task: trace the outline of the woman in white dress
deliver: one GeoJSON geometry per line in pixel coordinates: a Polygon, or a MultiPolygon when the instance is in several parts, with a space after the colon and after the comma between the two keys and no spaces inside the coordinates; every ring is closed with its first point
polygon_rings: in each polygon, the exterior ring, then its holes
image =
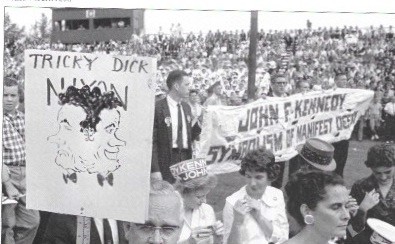
{"type": "Polygon", "coordinates": [[[270,186],[271,182],[276,179],[280,170],[279,166],[275,162],[275,158],[272,152],[264,149],[259,149],[251,151],[242,159],[240,172],[245,178],[247,184],[226,199],[223,215],[224,225],[225,231],[223,243],[248,244],[256,244],[280,243],[288,239],[289,229],[288,221],[286,215],[285,204],[283,194],[281,190],[270,186]]]}
{"type": "Polygon", "coordinates": [[[200,159],[184,161],[170,168],[176,179],[175,187],[181,195],[183,199],[184,209],[184,223],[181,231],[181,235],[178,244],[193,244],[197,243],[202,244],[206,244],[221,243],[223,234],[223,225],[221,221],[216,221],[216,217],[213,209],[210,205],[206,204],[206,195],[217,185],[217,179],[215,175],[207,174],[207,171],[205,161],[200,159]],[[172,170],[172,168],[178,168],[178,170],[172,170]]]}
{"type": "Polygon", "coordinates": [[[314,171],[301,171],[294,174],[285,187],[286,193],[288,197],[287,206],[288,211],[293,218],[302,226],[302,230],[296,235],[283,244],[322,244],[333,243],[334,239],[345,237],[347,225],[350,219],[349,204],[349,192],[345,186],[343,179],[339,176],[332,172],[314,171]]]}

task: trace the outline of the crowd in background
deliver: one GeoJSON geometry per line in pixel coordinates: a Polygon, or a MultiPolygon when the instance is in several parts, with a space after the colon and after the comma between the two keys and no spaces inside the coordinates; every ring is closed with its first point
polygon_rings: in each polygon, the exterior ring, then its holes
{"type": "MultiPolygon", "coordinates": [[[[384,120],[387,115],[394,116],[393,112],[386,112],[382,110],[394,95],[395,69],[395,41],[393,27],[371,27],[362,29],[358,27],[346,26],[342,28],[310,28],[280,31],[276,30],[258,31],[256,82],[256,96],[259,97],[270,92],[270,77],[273,72],[283,72],[288,79],[287,94],[292,94],[298,92],[298,84],[304,82],[312,90],[326,89],[334,86],[334,78],[338,73],[347,74],[347,87],[375,90],[379,98],[381,106],[380,120],[384,120]]],[[[184,70],[192,76],[192,88],[198,91],[202,104],[210,93],[210,86],[219,81],[222,87],[222,104],[237,105],[247,101],[248,73],[248,56],[250,33],[243,30],[229,31],[210,31],[206,33],[184,33],[181,24],[171,25],[170,34],[165,34],[160,27],[158,34],[132,35],[128,42],[111,41],[107,43],[79,44],[45,43],[39,40],[31,41],[25,39],[13,40],[5,40],[5,73],[13,76],[19,80],[24,81],[24,63],[23,50],[28,49],[49,49],[53,50],[98,53],[104,53],[116,55],[134,55],[155,57],[158,61],[157,84],[156,90],[159,95],[167,91],[165,80],[170,70],[179,69],[184,70]]],[[[375,123],[372,128],[372,139],[376,139],[375,126],[380,132],[380,123],[375,123]]],[[[371,122],[372,113],[366,115],[365,119],[371,122]]]]}

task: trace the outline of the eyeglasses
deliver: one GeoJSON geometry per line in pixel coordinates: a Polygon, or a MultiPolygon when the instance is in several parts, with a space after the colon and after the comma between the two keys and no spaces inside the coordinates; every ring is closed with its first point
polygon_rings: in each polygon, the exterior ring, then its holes
{"type": "Polygon", "coordinates": [[[178,230],[179,230],[180,227],[178,226],[156,226],[149,224],[135,224],[136,227],[141,231],[151,236],[154,235],[156,230],[159,230],[162,236],[163,235],[164,237],[168,237],[170,236],[178,230]]]}
{"type": "Polygon", "coordinates": [[[273,84],[279,85],[283,85],[284,86],[288,83],[286,82],[276,82],[273,84]]]}

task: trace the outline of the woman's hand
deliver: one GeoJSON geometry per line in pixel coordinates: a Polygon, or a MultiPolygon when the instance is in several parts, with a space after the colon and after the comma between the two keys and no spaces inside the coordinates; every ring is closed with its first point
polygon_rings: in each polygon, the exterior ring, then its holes
{"type": "Polygon", "coordinates": [[[217,220],[213,226],[213,228],[215,235],[223,235],[224,233],[224,227],[223,223],[219,220],[218,221],[217,220]]]}
{"type": "Polygon", "coordinates": [[[261,209],[261,202],[260,204],[259,200],[251,198],[248,198],[246,199],[247,203],[246,203],[248,207],[250,207],[253,214],[259,214],[261,209]]]}
{"type": "Polygon", "coordinates": [[[379,203],[380,199],[379,197],[380,197],[379,193],[376,192],[374,188],[372,191],[368,192],[365,193],[365,196],[361,203],[359,207],[360,209],[366,212],[375,206],[379,203]]]}
{"type": "Polygon", "coordinates": [[[251,211],[251,207],[247,205],[247,200],[243,199],[239,199],[235,204],[233,208],[234,216],[234,222],[241,225],[243,223],[245,215],[249,212],[251,211]]]}
{"type": "Polygon", "coordinates": [[[208,227],[196,227],[198,228],[194,228],[192,231],[191,237],[189,239],[189,243],[191,244],[195,244],[212,243],[213,239],[214,230],[212,228],[208,227]]]}

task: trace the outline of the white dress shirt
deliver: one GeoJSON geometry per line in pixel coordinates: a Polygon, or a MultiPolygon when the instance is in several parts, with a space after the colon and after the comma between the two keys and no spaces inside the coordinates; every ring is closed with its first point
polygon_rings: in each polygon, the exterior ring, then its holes
{"type": "MultiPolygon", "coordinates": [[[[272,236],[266,237],[258,224],[252,215],[249,212],[245,217],[241,231],[242,244],[266,244],[270,242],[281,243],[288,239],[289,230],[289,226],[286,214],[284,198],[281,190],[270,186],[267,186],[265,191],[260,200],[261,206],[261,215],[272,223],[273,229],[272,236]]],[[[227,197],[223,212],[224,228],[224,243],[227,243],[233,223],[233,207],[238,200],[245,199],[246,196],[249,197],[246,191],[246,185],[238,191],[227,197]]]]}
{"type": "MultiPolygon", "coordinates": [[[[178,124],[178,106],[177,108],[178,103],[173,99],[169,96],[167,96],[167,102],[169,107],[171,119],[172,133],[172,140],[173,148],[178,148],[177,144],[178,124]]],[[[183,148],[186,149],[188,148],[187,131],[187,125],[185,119],[185,114],[182,106],[180,102],[182,117],[182,124],[183,144],[183,148]]]]}
{"type": "Polygon", "coordinates": [[[191,125],[194,126],[196,122],[197,123],[199,124],[197,125],[200,125],[199,118],[202,114],[203,110],[202,111],[203,106],[198,103],[193,104],[191,103],[190,103],[192,116],[192,121],[191,125]]]}
{"type": "MultiPolygon", "coordinates": [[[[112,234],[113,242],[115,244],[119,244],[118,228],[116,220],[108,219],[112,234]]],[[[99,234],[100,239],[103,244],[104,242],[104,228],[103,219],[98,218],[94,218],[94,222],[99,234]]]]}
{"type": "Polygon", "coordinates": [[[395,114],[395,103],[390,102],[386,104],[384,108],[384,111],[388,114],[392,116],[394,116],[395,114]]]}

